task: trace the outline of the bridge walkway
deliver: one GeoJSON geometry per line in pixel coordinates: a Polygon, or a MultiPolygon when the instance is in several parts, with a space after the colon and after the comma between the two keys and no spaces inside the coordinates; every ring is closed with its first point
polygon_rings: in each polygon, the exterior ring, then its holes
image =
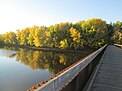
{"type": "Polygon", "coordinates": [[[85,91],[122,91],[122,49],[118,47],[111,45],[109,45],[106,49],[98,65],[97,66],[97,67],[94,72],[87,84],[84,90],[85,91]]]}

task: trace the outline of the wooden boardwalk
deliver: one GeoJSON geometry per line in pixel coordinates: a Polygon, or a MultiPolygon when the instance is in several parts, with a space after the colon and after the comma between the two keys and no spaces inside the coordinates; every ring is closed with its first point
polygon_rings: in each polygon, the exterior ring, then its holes
{"type": "Polygon", "coordinates": [[[86,86],[84,90],[85,91],[122,91],[122,49],[112,45],[109,45],[106,49],[101,59],[99,64],[97,66],[94,72],[86,86]]]}

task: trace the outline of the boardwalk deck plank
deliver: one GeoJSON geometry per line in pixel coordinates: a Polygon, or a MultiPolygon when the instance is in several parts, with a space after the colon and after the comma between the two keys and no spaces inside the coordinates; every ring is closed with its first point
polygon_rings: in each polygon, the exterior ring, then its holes
{"type": "Polygon", "coordinates": [[[101,59],[101,63],[99,68],[97,72],[93,81],[92,82],[92,86],[91,84],[90,89],[85,90],[88,91],[122,91],[122,49],[112,45],[109,45],[106,49],[105,53],[103,54],[103,58],[101,59]]]}

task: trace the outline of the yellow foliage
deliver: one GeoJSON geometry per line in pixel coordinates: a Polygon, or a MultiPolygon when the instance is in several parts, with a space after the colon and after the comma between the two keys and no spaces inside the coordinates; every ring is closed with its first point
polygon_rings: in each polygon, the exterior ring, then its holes
{"type": "MultiPolygon", "coordinates": [[[[107,29],[106,22],[99,18],[93,18],[88,20],[84,22],[83,22],[81,26],[82,26],[82,29],[88,31],[90,30],[96,31],[94,30],[99,31],[105,31],[107,29]]],[[[91,32],[93,31],[89,31],[91,32]]]]}
{"type": "Polygon", "coordinates": [[[74,28],[71,28],[70,30],[70,34],[73,39],[74,42],[80,42],[80,38],[81,36],[79,31],[74,28]]]}
{"type": "Polygon", "coordinates": [[[60,59],[59,60],[60,63],[66,65],[67,59],[67,57],[63,54],[59,55],[60,59]]]}
{"type": "Polygon", "coordinates": [[[64,48],[68,48],[69,44],[68,45],[67,39],[63,39],[65,40],[60,41],[60,47],[58,48],[66,49],[64,48]]]}
{"type": "Polygon", "coordinates": [[[50,32],[46,31],[45,33],[47,37],[50,37],[51,36],[50,32]]]}

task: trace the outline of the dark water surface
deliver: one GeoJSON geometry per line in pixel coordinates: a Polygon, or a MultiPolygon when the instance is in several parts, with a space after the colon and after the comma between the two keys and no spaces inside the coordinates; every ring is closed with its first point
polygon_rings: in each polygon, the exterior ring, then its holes
{"type": "Polygon", "coordinates": [[[36,51],[23,49],[21,48],[17,48],[19,49],[14,48],[4,47],[5,48],[0,48],[0,91],[25,91],[34,85],[45,80],[55,74],[67,67],[74,63],[80,59],[84,56],[83,54],[71,53],[66,53],[48,52],[36,51]]]}

